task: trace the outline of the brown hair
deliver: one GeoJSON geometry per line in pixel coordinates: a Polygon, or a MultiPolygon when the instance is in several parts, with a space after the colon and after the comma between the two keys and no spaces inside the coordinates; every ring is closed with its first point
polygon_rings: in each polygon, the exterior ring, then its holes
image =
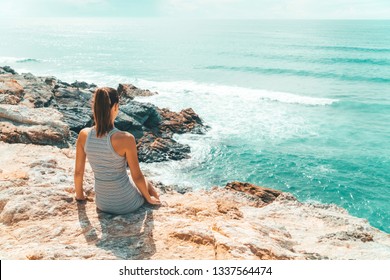
{"type": "Polygon", "coordinates": [[[93,102],[93,110],[94,120],[96,128],[97,137],[100,137],[104,135],[108,132],[113,128],[113,124],[111,122],[111,109],[115,104],[119,102],[119,98],[117,90],[109,87],[102,87],[95,90],[93,102]]]}

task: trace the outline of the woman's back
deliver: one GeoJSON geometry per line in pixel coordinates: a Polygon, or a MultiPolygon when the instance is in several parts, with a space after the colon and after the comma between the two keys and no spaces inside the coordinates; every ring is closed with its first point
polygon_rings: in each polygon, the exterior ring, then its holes
{"type": "Polygon", "coordinates": [[[95,181],[96,205],[100,210],[116,214],[125,214],[133,211],[139,207],[144,203],[144,199],[138,190],[130,180],[126,170],[126,158],[117,154],[111,144],[111,136],[119,130],[115,127],[105,135],[98,138],[94,127],[92,127],[88,133],[84,149],[86,155],[94,173],[95,181]]]}

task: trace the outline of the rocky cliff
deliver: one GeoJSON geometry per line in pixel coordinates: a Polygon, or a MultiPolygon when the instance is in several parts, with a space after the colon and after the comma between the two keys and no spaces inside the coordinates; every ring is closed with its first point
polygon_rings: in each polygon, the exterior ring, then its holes
{"type": "MultiPolygon", "coordinates": [[[[53,77],[36,77],[30,74],[18,74],[8,66],[0,69],[0,196],[0,259],[390,259],[390,235],[370,226],[366,220],[351,216],[343,209],[333,205],[324,205],[300,202],[290,194],[241,182],[232,182],[224,186],[205,186],[204,190],[189,191],[176,186],[168,186],[155,182],[164,204],[160,207],[145,205],[134,213],[126,215],[111,215],[98,211],[94,202],[93,175],[88,163],[83,184],[88,195],[88,202],[79,203],[74,200],[73,173],[75,155],[74,138],[82,127],[91,124],[90,105],[91,92],[97,86],[81,82],[65,83],[53,77]]],[[[154,161],[181,159],[188,156],[189,148],[172,140],[173,133],[203,133],[208,129],[192,109],[186,109],[178,113],[134,101],[133,96],[143,91],[130,85],[123,85],[119,88],[122,93],[121,117],[115,125],[136,134],[141,160],[154,161]]],[[[146,90],[143,95],[153,94],[146,90]]]]}

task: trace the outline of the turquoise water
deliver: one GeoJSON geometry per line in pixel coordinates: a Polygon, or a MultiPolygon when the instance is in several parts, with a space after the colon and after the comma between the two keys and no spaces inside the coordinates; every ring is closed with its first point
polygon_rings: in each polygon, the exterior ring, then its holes
{"type": "Polygon", "coordinates": [[[149,19],[51,19],[0,22],[0,65],[10,65],[20,72],[30,72],[41,75],[54,75],[65,81],[84,80],[102,85],[116,86],[120,82],[131,82],[138,86],[158,91],[160,95],[138,99],[176,110],[191,106],[212,128],[206,135],[176,135],[177,140],[192,147],[192,159],[178,162],[143,164],[142,168],[151,176],[164,182],[197,187],[224,186],[228,181],[239,180],[291,192],[301,200],[334,203],[343,207],[352,214],[369,220],[371,224],[390,233],[390,144],[390,21],[232,21],[226,20],[180,21],[149,19]]]}

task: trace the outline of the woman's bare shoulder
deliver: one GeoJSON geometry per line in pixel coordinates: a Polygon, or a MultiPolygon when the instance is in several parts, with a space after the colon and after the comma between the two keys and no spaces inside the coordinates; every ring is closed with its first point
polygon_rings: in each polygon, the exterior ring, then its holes
{"type": "Polygon", "coordinates": [[[134,139],[134,137],[131,133],[124,131],[120,131],[120,130],[116,132],[111,136],[112,141],[128,141],[134,139]]]}
{"type": "Polygon", "coordinates": [[[79,134],[79,138],[81,137],[86,138],[86,137],[90,131],[91,131],[92,127],[85,127],[87,128],[82,128],[84,129],[80,130],[79,134]]]}
{"type": "Polygon", "coordinates": [[[119,131],[114,133],[111,137],[111,142],[112,146],[117,154],[124,156],[130,147],[132,147],[132,143],[135,143],[135,139],[133,135],[131,133],[123,131],[119,131]]]}

